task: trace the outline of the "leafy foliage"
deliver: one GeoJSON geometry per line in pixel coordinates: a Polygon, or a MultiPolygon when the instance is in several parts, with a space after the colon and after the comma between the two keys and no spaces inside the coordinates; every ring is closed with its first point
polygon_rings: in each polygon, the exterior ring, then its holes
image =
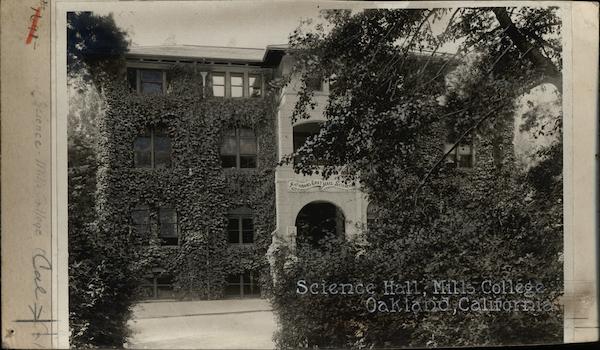
{"type": "MultiPolygon", "coordinates": [[[[282,325],[277,340],[280,348],[308,347],[445,346],[551,342],[561,340],[562,320],[560,310],[542,313],[470,313],[453,315],[434,313],[366,314],[363,300],[341,296],[297,296],[294,285],[298,279],[343,282],[350,280],[378,283],[385,279],[429,281],[439,279],[474,281],[486,278],[499,280],[537,279],[548,288],[542,298],[556,305],[562,290],[562,205],[561,140],[542,151],[545,160],[528,170],[516,167],[512,141],[516,98],[546,80],[560,88],[560,19],[553,8],[481,8],[471,9],[367,10],[353,14],[346,11],[329,11],[324,16],[326,23],[307,30],[300,28],[289,38],[297,64],[294,74],[303,81],[292,120],[308,118],[314,105],[313,92],[307,82],[314,75],[330,82],[330,94],[321,131],[287,159],[299,173],[335,176],[358,183],[378,207],[376,223],[365,232],[366,248],[359,241],[342,243],[342,248],[321,256],[302,249],[277,252],[273,303],[282,325]],[[470,143],[477,152],[473,169],[460,169],[447,165],[444,144],[447,140],[455,144],[470,143]],[[460,42],[456,55],[438,54],[439,48],[452,39],[460,42]],[[447,18],[446,31],[434,35],[430,23],[447,18]]],[[[531,111],[530,120],[544,111],[531,111]]],[[[561,124],[555,124],[555,132],[561,133],[561,124]]]]}
{"type": "Polygon", "coordinates": [[[126,33],[119,29],[111,16],[99,16],[89,12],[70,12],[67,16],[67,57],[70,99],[68,121],[68,178],[69,191],[68,206],[69,226],[69,302],[71,337],[70,343],[75,348],[104,346],[121,347],[129,333],[126,324],[130,316],[131,291],[135,286],[135,281],[131,279],[133,271],[129,263],[133,248],[122,241],[115,240],[111,232],[98,219],[96,208],[97,197],[98,147],[98,124],[106,109],[98,86],[101,76],[106,76],[108,65],[120,60],[127,48],[126,33]]]}
{"type": "Polygon", "coordinates": [[[105,16],[97,15],[92,12],[67,12],[67,66],[69,75],[73,75],[84,73],[86,78],[93,78],[99,75],[109,73],[117,67],[119,67],[119,61],[128,49],[129,43],[127,39],[127,33],[117,26],[111,14],[105,16]]]}
{"type": "Polygon", "coordinates": [[[215,299],[223,296],[227,274],[258,271],[266,293],[269,278],[268,263],[264,257],[274,228],[274,190],[275,142],[270,93],[263,98],[238,100],[203,97],[202,77],[190,67],[178,65],[167,71],[168,93],[160,96],[141,95],[129,89],[123,76],[107,76],[99,81],[104,109],[95,122],[95,146],[84,154],[80,148],[72,149],[74,158],[86,156],[93,160],[93,167],[86,168],[86,176],[73,177],[70,182],[72,194],[88,195],[85,200],[74,200],[71,207],[73,236],[82,238],[71,242],[88,252],[86,256],[73,255],[72,274],[75,285],[73,302],[78,302],[84,309],[74,308],[72,315],[77,343],[101,346],[121,346],[127,337],[126,323],[130,315],[130,308],[142,295],[138,287],[143,276],[156,266],[175,277],[175,290],[181,297],[215,299]],[[131,210],[140,205],[169,206],[177,210],[180,238],[180,246],[162,246],[157,237],[146,237],[131,227],[131,210]],[[223,132],[233,127],[249,127],[255,130],[260,145],[257,169],[222,169],[219,153],[223,132]],[[172,147],[170,168],[134,168],[133,141],[144,129],[156,125],[164,126],[169,134],[172,147]],[[228,245],[226,232],[228,211],[244,205],[253,211],[255,242],[251,247],[228,245]],[[91,289],[98,285],[111,291],[111,295],[97,294],[91,289]],[[102,275],[86,268],[107,266],[102,275]],[[91,214],[78,220],[77,215],[86,209],[91,214]],[[98,321],[106,317],[111,320],[111,324],[98,321]]]}

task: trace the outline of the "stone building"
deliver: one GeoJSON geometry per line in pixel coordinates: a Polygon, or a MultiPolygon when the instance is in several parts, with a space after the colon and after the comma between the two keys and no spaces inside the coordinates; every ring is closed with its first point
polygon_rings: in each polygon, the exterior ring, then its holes
{"type": "MultiPolygon", "coordinates": [[[[142,247],[138,261],[142,282],[140,291],[146,298],[165,298],[186,297],[213,298],[258,296],[270,277],[266,251],[274,238],[293,245],[301,235],[316,240],[319,234],[303,228],[316,224],[351,238],[359,234],[361,225],[367,222],[370,210],[367,197],[357,188],[332,179],[296,174],[291,165],[277,165],[280,160],[302,145],[309,135],[318,132],[328,95],[327,82],[314,82],[317,105],[310,118],[293,124],[290,117],[296,102],[299,80],[292,78],[290,84],[279,86],[281,78],[289,74],[293,63],[283,47],[274,45],[264,49],[188,46],[133,47],[126,56],[127,77],[105,90],[108,103],[105,118],[100,122],[101,148],[98,182],[100,224],[126,238],[131,245],[142,247]]],[[[474,144],[459,146],[449,159],[458,167],[469,168],[474,167],[474,144]]],[[[444,148],[443,140],[439,145],[440,155],[444,148]]]]}

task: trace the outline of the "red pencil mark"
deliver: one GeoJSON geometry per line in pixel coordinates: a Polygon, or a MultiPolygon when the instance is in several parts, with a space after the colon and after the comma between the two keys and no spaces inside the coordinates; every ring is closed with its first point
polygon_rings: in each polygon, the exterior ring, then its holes
{"type": "Polygon", "coordinates": [[[34,34],[37,30],[37,29],[39,18],[41,18],[41,11],[42,7],[40,6],[36,8],[31,8],[36,12],[30,17],[31,21],[31,25],[29,28],[29,33],[26,40],[26,44],[30,44],[35,37],[37,40],[37,35],[34,34]]]}

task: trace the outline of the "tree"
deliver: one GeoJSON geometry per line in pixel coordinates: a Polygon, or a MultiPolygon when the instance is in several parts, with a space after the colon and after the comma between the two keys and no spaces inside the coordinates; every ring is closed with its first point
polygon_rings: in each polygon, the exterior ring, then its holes
{"type": "Polygon", "coordinates": [[[82,75],[87,82],[90,78],[96,78],[100,75],[113,72],[120,66],[119,61],[128,50],[129,44],[127,33],[117,26],[111,13],[105,16],[95,14],[91,12],[68,12],[67,17],[67,69],[69,77],[82,75]]]}
{"type": "MultiPolygon", "coordinates": [[[[516,167],[511,146],[516,98],[543,82],[555,83],[560,92],[560,19],[555,8],[522,8],[512,8],[365,10],[361,12],[326,11],[323,23],[308,29],[300,28],[289,38],[296,65],[294,74],[300,75],[302,84],[292,120],[307,118],[314,104],[309,79],[328,79],[330,93],[321,130],[284,161],[294,161],[295,170],[306,174],[339,175],[343,180],[357,182],[378,206],[376,225],[367,231],[368,248],[363,250],[353,244],[338,256],[327,256],[328,261],[317,260],[310,252],[298,251],[294,260],[282,256],[281,284],[275,286],[273,304],[283,323],[278,342],[280,347],[314,346],[355,347],[382,346],[446,346],[558,341],[562,331],[560,311],[535,314],[477,313],[452,316],[445,314],[361,314],[354,304],[337,298],[302,298],[289,294],[296,289],[289,282],[300,276],[337,280],[351,277],[362,281],[379,281],[386,278],[429,280],[436,277],[463,280],[483,278],[515,279],[540,278],[548,288],[547,300],[554,304],[561,292],[562,209],[560,172],[552,165],[560,151],[560,142],[545,150],[545,160],[526,172],[516,167]],[[472,172],[464,173],[446,165],[445,158],[461,143],[477,140],[480,154],[486,155],[472,172]],[[454,40],[459,44],[454,54],[441,54],[440,50],[454,40]],[[454,146],[443,153],[443,141],[449,135],[454,146]],[[445,30],[436,35],[432,24],[445,22],[445,30]],[[337,308],[330,313],[319,312],[333,305],[337,308]],[[552,202],[544,202],[545,194],[552,193],[552,202]],[[304,324],[301,329],[290,330],[294,324],[304,324]],[[363,261],[352,261],[360,251],[363,261]],[[542,180],[551,173],[551,181],[542,180]]],[[[530,113],[530,119],[542,121],[537,112],[530,113]]]]}
{"type": "MultiPolygon", "coordinates": [[[[336,165],[345,164],[346,173],[366,172],[367,164],[378,164],[377,154],[390,156],[390,147],[403,149],[395,154],[406,155],[414,143],[408,134],[416,135],[423,126],[449,116],[458,121],[468,115],[486,116],[486,120],[497,114],[492,111],[509,108],[516,97],[543,82],[555,82],[560,92],[560,19],[555,8],[522,8],[433,9],[405,10],[368,10],[352,15],[347,11],[330,11],[323,16],[330,26],[317,25],[313,31],[296,30],[289,39],[297,62],[296,72],[303,75],[304,83],[313,77],[330,80],[330,96],[326,111],[327,119],[318,138],[311,140],[311,149],[300,148],[296,169],[305,173],[318,171],[312,159],[320,158],[320,164],[325,163],[324,176],[332,175],[340,170],[336,165]],[[461,103],[442,108],[435,99],[448,93],[443,79],[445,74],[474,52],[479,53],[478,74],[470,74],[471,91],[464,85],[460,94],[455,91],[453,96],[461,103]],[[462,41],[455,55],[436,55],[441,47],[451,41],[462,41]],[[434,35],[431,24],[449,17],[447,27],[440,35],[434,35]],[[489,89],[477,89],[484,83],[489,89]],[[396,118],[397,114],[407,118],[396,118]]],[[[312,105],[310,86],[304,84],[292,119],[305,118],[312,105]]],[[[407,160],[401,156],[392,159],[397,165],[408,164],[407,160]]],[[[471,117],[470,124],[465,123],[463,131],[480,122],[471,117]]]]}
{"type": "Polygon", "coordinates": [[[122,347],[128,335],[126,323],[130,315],[130,307],[133,300],[132,292],[135,284],[131,267],[131,250],[107,234],[99,225],[96,200],[98,136],[97,123],[103,115],[104,107],[98,83],[115,69],[127,48],[126,33],[117,27],[112,16],[101,16],[88,12],[69,12],[67,19],[67,46],[69,93],[68,133],[69,237],[69,303],[71,336],[70,343],[76,347],[122,347]]]}

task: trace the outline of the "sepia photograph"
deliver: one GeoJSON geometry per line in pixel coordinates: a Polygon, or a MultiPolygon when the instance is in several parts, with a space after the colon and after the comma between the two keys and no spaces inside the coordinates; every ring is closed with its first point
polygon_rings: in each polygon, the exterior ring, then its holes
{"type": "Polygon", "coordinates": [[[542,2],[500,5],[451,3],[305,2],[124,1],[91,3],[66,11],[66,53],[65,88],[69,112],[56,118],[66,118],[68,173],[68,288],[69,346],[76,348],[187,349],[275,349],[320,348],[363,349],[517,345],[563,343],[571,304],[565,303],[563,96],[564,17],[571,14],[558,4],[542,2]]]}

